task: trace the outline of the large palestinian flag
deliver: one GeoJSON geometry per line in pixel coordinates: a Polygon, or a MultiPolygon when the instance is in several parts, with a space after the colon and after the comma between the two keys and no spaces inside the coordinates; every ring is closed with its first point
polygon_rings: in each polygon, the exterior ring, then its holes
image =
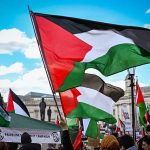
{"type": "Polygon", "coordinates": [[[26,107],[19,97],[10,89],[9,93],[7,106],[6,110],[9,112],[13,112],[17,114],[19,114],[25,116],[30,116],[30,115],[26,107]]]}
{"type": "Polygon", "coordinates": [[[138,27],[124,26],[105,23],[93,21],[74,18],[69,17],[57,16],[30,12],[33,19],[38,38],[38,42],[41,48],[41,52],[47,68],[53,82],[54,89],[58,91],[64,91],[64,90],[79,86],[81,85],[84,77],[84,73],[87,68],[94,68],[100,71],[103,75],[108,76],[120,72],[129,68],[145,64],[150,63],[150,30],[144,28],[138,27]]]}
{"type": "Polygon", "coordinates": [[[113,105],[120,97],[124,95],[124,91],[120,88],[107,84],[101,79],[98,76],[90,74],[86,74],[83,82],[82,86],[77,87],[63,92],[60,92],[60,95],[62,106],[63,111],[65,116],[69,118],[91,118],[94,120],[98,121],[100,120],[109,123],[114,123],[117,121],[116,120],[113,116],[113,105]]]}

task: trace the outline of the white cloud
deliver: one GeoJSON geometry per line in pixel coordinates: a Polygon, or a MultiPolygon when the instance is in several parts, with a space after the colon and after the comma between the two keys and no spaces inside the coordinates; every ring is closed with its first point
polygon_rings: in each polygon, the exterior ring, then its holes
{"type": "MultiPolygon", "coordinates": [[[[47,78],[44,68],[37,68],[33,70],[27,73],[26,73],[23,75],[18,79],[14,81],[6,80],[0,80],[0,92],[2,92],[4,96],[7,92],[8,93],[9,88],[13,88],[11,89],[18,95],[23,95],[27,94],[27,93],[32,91],[37,92],[47,93],[50,94],[51,92],[51,91],[47,78]]],[[[5,101],[8,99],[4,99],[5,101]]]]}
{"type": "Polygon", "coordinates": [[[15,28],[11,28],[13,29],[5,29],[0,31],[0,53],[3,54],[11,54],[15,51],[19,51],[23,52],[26,57],[29,58],[40,58],[40,54],[39,51],[35,38],[31,38],[27,37],[27,35],[23,32],[15,28]]]}
{"type": "Polygon", "coordinates": [[[149,14],[150,12],[150,7],[146,12],[146,14],[149,14]]]}
{"type": "Polygon", "coordinates": [[[145,24],[144,27],[150,29],[150,24],[145,24]]]}
{"type": "Polygon", "coordinates": [[[19,62],[17,62],[13,64],[8,67],[4,66],[0,66],[0,75],[4,75],[14,73],[22,73],[23,71],[23,64],[19,62]]]}

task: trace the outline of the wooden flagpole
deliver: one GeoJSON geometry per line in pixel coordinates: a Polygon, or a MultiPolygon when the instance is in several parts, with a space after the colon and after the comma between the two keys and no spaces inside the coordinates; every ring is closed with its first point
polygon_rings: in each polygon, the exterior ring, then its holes
{"type": "Polygon", "coordinates": [[[58,112],[59,116],[61,119],[61,114],[59,109],[58,106],[56,98],[56,92],[55,92],[51,77],[49,70],[47,69],[48,67],[45,61],[43,53],[42,54],[43,47],[41,43],[41,40],[39,31],[37,23],[34,15],[30,9],[29,5],[28,4],[28,8],[32,24],[36,38],[38,45],[42,60],[42,62],[43,62],[46,73],[49,83],[50,87],[52,91],[53,96],[58,112]]]}

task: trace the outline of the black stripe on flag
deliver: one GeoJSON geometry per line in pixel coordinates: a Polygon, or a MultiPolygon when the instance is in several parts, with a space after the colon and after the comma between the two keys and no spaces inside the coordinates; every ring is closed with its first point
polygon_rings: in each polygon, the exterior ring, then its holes
{"type": "Polygon", "coordinates": [[[85,32],[92,30],[112,30],[115,32],[133,40],[135,44],[147,51],[150,52],[150,30],[145,28],[139,27],[129,26],[112,24],[108,23],[101,22],[88,20],[76,18],[61,16],[52,15],[37,13],[35,13],[35,15],[43,17],[56,24],[73,34],[77,34],[85,32]]]}
{"type": "Polygon", "coordinates": [[[86,72],[83,82],[83,84],[81,86],[88,88],[90,88],[98,91],[104,94],[105,95],[110,97],[116,102],[118,101],[120,97],[124,96],[124,91],[120,88],[104,82],[99,76],[91,74],[87,74],[86,72]]]}

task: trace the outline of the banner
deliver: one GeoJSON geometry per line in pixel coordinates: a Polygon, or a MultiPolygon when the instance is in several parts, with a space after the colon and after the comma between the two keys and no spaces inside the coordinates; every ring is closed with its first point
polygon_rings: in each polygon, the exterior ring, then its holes
{"type": "Polygon", "coordinates": [[[121,110],[122,110],[123,118],[124,116],[124,122],[123,120],[125,127],[125,131],[127,132],[131,132],[132,130],[132,125],[128,111],[127,107],[125,106],[123,106],[121,110]]]}
{"type": "Polygon", "coordinates": [[[8,128],[0,127],[0,142],[6,142],[21,143],[21,135],[25,132],[26,132],[31,135],[32,143],[42,143],[40,144],[44,143],[59,144],[61,143],[61,139],[60,132],[56,131],[46,131],[36,130],[24,129],[20,129],[8,128]]]}

